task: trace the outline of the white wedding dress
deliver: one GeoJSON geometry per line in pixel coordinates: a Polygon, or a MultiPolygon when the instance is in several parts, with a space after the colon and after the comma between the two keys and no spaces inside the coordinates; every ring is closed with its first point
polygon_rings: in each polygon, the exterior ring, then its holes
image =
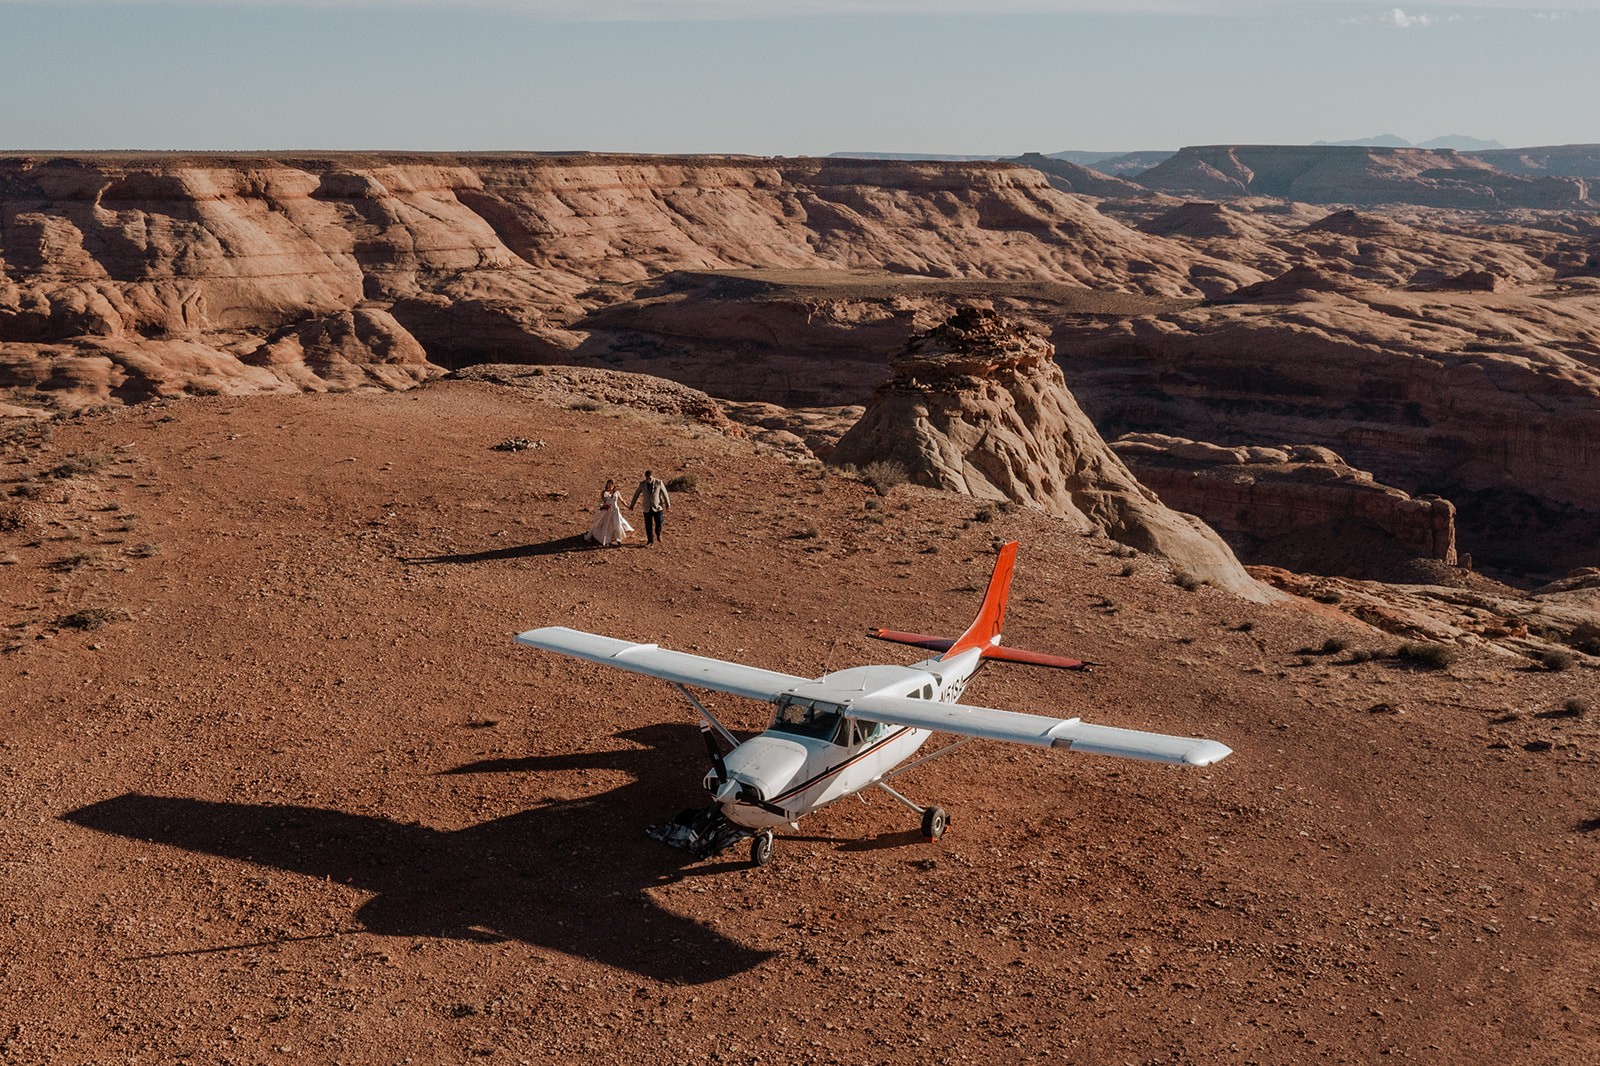
{"type": "Polygon", "coordinates": [[[621,543],[633,528],[622,515],[620,505],[620,492],[602,492],[600,506],[591,526],[585,535],[587,539],[603,546],[621,543]]]}

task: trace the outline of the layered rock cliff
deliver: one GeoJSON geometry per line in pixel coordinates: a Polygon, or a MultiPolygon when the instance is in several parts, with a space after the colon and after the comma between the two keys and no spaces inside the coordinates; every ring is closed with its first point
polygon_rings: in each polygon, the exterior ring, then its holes
{"type": "Polygon", "coordinates": [[[472,362],[564,360],[591,337],[575,323],[652,278],[685,269],[858,269],[936,277],[1021,278],[1177,296],[1200,295],[1189,273],[1254,281],[1254,275],[1172,246],[1152,256],[1148,240],[1054,189],[1039,171],[1007,165],[717,158],[354,156],[311,157],[108,155],[71,158],[8,157],[0,160],[0,384],[18,402],[61,407],[162,394],[187,387],[233,390],[397,385],[472,362]]]}
{"type": "Polygon", "coordinates": [[[916,482],[985,499],[1010,500],[1037,506],[1078,526],[1167,558],[1178,572],[1257,600],[1268,594],[1247,575],[1228,547],[1199,519],[1170,510],[1132,475],[1076,404],[1048,343],[992,311],[965,309],[940,326],[919,334],[889,358],[894,377],[879,388],[858,423],[839,442],[832,459],[835,463],[863,465],[881,460],[901,463],[916,482]]]}
{"type": "Polygon", "coordinates": [[[1327,448],[1305,445],[1227,447],[1158,434],[1127,434],[1111,444],[1143,484],[1155,491],[1166,504],[1200,516],[1227,539],[1246,561],[1311,572],[1377,579],[1397,577],[1412,560],[1433,560],[1452,566],[1458,562],[1453,504],[1439,497],[1412,497],[1398,489],[1378,483],[1370,473],[1353,468],[1327,448]]]}
{"type": "Polygon", "coordinates": [[[1198,439],[1267,444],[1292,439],[1329,448],[1408,493],[1445,495],[1461,508],[1462,550],[1528,573],[1556,572],[1594,561],[1594,545],[1573,536],[1600,507],[1600,288],[1576,282],[1559,291],[1498,293],[1326,292],[1286,285],[1257,302],[1208,307],[1058,334],[1085,407],[1109,433],[1154,431],[1198,439]]]}

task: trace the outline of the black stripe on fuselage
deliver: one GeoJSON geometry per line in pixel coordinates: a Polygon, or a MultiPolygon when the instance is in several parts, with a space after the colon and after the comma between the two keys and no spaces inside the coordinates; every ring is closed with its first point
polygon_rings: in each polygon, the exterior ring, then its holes
{"type": "Polygon", "coordinates": [[[776,797],[770,802],[777,804],[784,800],[804,791],[821,781],[849,767],[905,733],[910,731],[912,727],[902,727],[882,740],[863,749],[854,756],[816,775],[812,778],[776,797]]]}

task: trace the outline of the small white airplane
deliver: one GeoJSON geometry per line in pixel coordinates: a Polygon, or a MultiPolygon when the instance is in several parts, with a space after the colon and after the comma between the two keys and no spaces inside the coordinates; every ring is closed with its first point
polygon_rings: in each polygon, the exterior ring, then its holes
{"type": "Polygon", "coordinates": [[[764,866],[772,858],[775,827],[797,828],[802,816],[875,785],[922,817],[923,836],[937,841],[950,823],[942,807],[916,805],[887,783],[899,774],[982,738],[1179,765],[1207,766],[1229,756],[1232,750],[1220,742],[1088,724],[1076,717],[1062,719],[956,704],[976,670],[990,660],[1068,669],[1086,669],[1084,661],[1004,647],[1000,635],[1018,543],[1003,545],[977,618],[961,636],[953,639],[878,629],[868,635],[942,653],[909,666],[866,664],[812,679],[560,627],[536,628],[516,635],[518,643],[669,681],[700,714],[713,765],[704,782],[714,801],[707,809],[685,812],[651,834],[705,858],[749,837],[753,863],[764,866]],[[741,743],[685,686],[694,686],[769,702],[776,708],[767,730],[741,743]],[[904,765],[936,731],[963,738],[904,765]],[[712,733],[713,729],[731,748],[724,754],[712,733]]]}

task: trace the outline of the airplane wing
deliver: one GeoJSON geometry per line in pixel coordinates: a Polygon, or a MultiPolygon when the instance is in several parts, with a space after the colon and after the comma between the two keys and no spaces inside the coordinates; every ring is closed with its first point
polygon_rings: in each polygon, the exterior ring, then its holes
{"type": "Polygon", "coordinates": [[[770,702],[783,692],[811,679],[731,662],[662,649],[656,644],[634,643],[563,627],[544,627],[523,632],[514,637],[517,643],[560,653],[599,664],[680,683],[770,702]]]}
{"type": "Polygon", "coordinates": [[[1216,741],[1087,724],[1078,718],[1060,719],[995,709],[890,696],[865,696],[846,703],[844,714],[858,719],[1025,744],[1171,764],[1203,766],[1217,762],[1231,754],[1231,749],[1216,741]]]}

